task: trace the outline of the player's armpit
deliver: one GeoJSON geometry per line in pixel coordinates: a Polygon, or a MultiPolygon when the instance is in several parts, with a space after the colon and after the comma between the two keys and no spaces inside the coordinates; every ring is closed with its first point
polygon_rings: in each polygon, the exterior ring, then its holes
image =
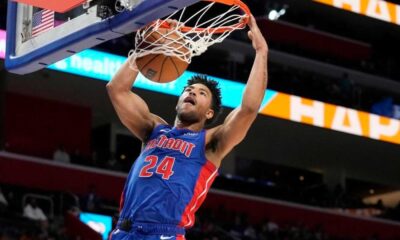
{"type": "Polygon", "coordinates": [[[227,117],[224,122],[224,123],[209,130],[208,130],[206,142],[209,150],[213,152],[212,154],[214,158],[218,162],[222,160],[232,149],[244,139],[251,125],[254,121],[258,113],[257,110],[259,109],[250,109],[242,107],[238,107],[231,112],[227,117]]]}

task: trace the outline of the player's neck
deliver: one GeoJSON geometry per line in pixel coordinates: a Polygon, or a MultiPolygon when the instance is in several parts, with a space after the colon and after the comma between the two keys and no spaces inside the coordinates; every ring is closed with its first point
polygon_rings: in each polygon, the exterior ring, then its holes
{"type": "Polygon", "coordinates": [[[204,127],[204,123],[200,122],[192,123],[187,123],[182,121],[177,118],[176,118],[174,123],[174,127],[184,129],[188,129],[192,131],[197,131],[195,132],[201,131],[204,127]]]}

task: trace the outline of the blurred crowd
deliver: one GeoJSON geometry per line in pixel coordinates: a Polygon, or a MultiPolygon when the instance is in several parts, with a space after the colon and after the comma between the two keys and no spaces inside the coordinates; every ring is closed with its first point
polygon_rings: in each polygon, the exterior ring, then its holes
{"type": "MultiPolygon", "coordinates": [[[[204,209],[200,211],[196,224],[192,230],[187,234],[188,239],[209,240],[349,240],[352,238],[347,238],[332,236],[326,233],[321,225],[310,227],[305,226],[303,223],[294,221],[279,225],[272,219],[266,218],[262,221],[258,222],[251,221],[245,213],[239,213],[226,210],[222,205],[217,209],[204,209]]],[[[380,238],[376,235],[364,240],[377,240],[380,238]]]]}
{"type": "MultiPolygon", "coordinates": [[[[277,168],[262,161],[244,159],[236,159],[237,171],[236,175],[221,175],[217,177],[213,186],[214,188],[269,198],[283,200],[302,204],[330,209],[376,209],[379,214],[373,214],[376,216],[398,220],[400,220],[400,211],[395,208],[386,208],[380,200],[373,204],[367,204],[363,202],[363,196],[350,192],[342,185],[338,184],[333,188],[329,188],[323,181],[322,175],[308,171],[280,166],[281,172],[272,169],[277,168]]],[[[82,156],[77,149],[72,154],[68,153],[62,145],[54,151],[53,160],[56,162],[81,165],[128,173],[133,162],[133,159],[127,159],[124,155],[118,156],[114,153],[106,154],[110,157],[99,156],[95,151],[91,156],[82,156]]],[[[95,192],[95,188],[91,187],[89,192],[95,192]]]]}
{"type": "MultiPolygon", "coordinates": [[[[1,210],[0,219],[0,240],[33,240],[56,239],[67,240],[76,238],[68,237],[65,233],[63,216],[68,212],[76,212],[79,216],[79,211],[88,211],[113,216],[115,222],[118,216],[117,207],[114,210],[104,207],[111,202],[96,196],[96,186],[91,186],[86,194],[79,197],[70,193],[54,192],[8,185],[4,185],[3,191],[0,191],[1,210]],[[48,197],[54,200],[54,204],[53,208],[59,208],[61,210],[49,209],[45,201],[40,201],[40,197],[48,197]],[[59,205],[61,201],[57,200],[59,196],[64,196],[63,201],[63,206],[59,205]],[[30,198],[25,197],[30,194],[30,198]]],[[[265,216],[265,219],[261,221],[255,221],[249,218],[246,212],[236,212],[227,209],[223,206],[219,206],[213,209],[205,208],[201,208],[196,216],[196,225],[186,233],[187,239],[196,240],[347,240],[352,238],[344,238],[328,235],[324,230],[324,226],[318,225],[310,227],[305,226],[302,222],[295,221],[279,224],[273,220],[273,216],[265,216]]],[[[377,240],[380,238],[376,235],[364,240],[377,240]]]]}
{"type": "Polygon", "coordinates": [[[30,188],[12,185],[4,185],[0,190],[0,240],[54,240],[58,239],[63,240],[76,240],[80,239],[67,234],[65,226],[65,219],[66,214],[71,214],[78,216],[81,211],[113,215],[117,213],[117,203],[108,201],[97,196],[95,185],[90,186],[87,192],[80,196],[70,192],[61,192],[30,188]],[[115,207],[110,210],[103,207],[108,203],[115,207]]]}
{"type": "MultiPolygon", "coordinates": [[[[112,200],[99,197],[96,192],[96,185],[89,186],[86,193],[79,196],[73,193],[48,191],[28,188],[19,186],[5,185],[0,189],[0,240],[72,239],[65,236],[64,221],[63,217],[67,211],[81,212],[86,211],[113,216],[115,221],[118,217],[118,203],[112,200]]],[[[400,204],[394,208],[385,207],[381,200],[374,204],[365,204],[360,197],[355,197],[339,184],[333,189],[329,189],[322,181],[321,177],[312,173],[301,172],[305,177],[294,180],[285,177],[284,169],[269,173],[265,171],[257,172],[256,169],[274,169],[270,167],[258,167],[250,164],[247,168],[241,165],[239,160],[240,170],[237,176],[227,175],[220,175],[215,181],[213,187],[217,189],[297,203],[329,209],[336,209],[345,212],[356,211],[366,209],[374,209],[377,217],[400,221],[400,204]],[[272,175],[279,175],[279,178],[272,179],[272,175]]],[[[332,239],[345,240],[345,239],[327,235],[321,226],[306,227],[300,222],[292,222],[285,224],[278,224],[273,221],[273,216],[267,216],[263,222],[255,222],[248,218],[245,212],[239,213],[226,210],[222,205],[215,209],[202,209],[198,212],[196,225],[187,233],[188,239],[210,240],[239,239],[281,240],[280,239],[317,240],[332,239]]],[[[127,172],[130,168],[122,166],[129,164],[121,163],[122,159],[116,157],[114,153],[108,161],[100,162],[80,155],[78,150],[70,153],[61,145],[54,151],[53,161],[63,164],[78,164],[93,167],[100,167],[115,171],[127,172]]],[[[376,235],[367,240],[379,239],[376,235]]],[[[246,165],[252,162],[245,160],[246,165]]],[[[295,175],[299,173],[292,174],[288,172],[288,175],[295,175]]]]}

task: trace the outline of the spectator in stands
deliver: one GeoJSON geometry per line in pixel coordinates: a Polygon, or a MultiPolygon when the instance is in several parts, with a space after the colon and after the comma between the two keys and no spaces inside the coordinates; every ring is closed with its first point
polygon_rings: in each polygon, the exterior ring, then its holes
{"type": "Polygon", "coordinates": [[[2,191],[1,186],[0,189],[0,213],[4,213],[7,210],[8,206],[8,202],[5,197],[2,191]]]}
{"type": "Polygon", "coordinates": [[[49,224],[48,219],[41,208],[37,205],[36,199],[32,198],[25,207],[23,211],[23,216],[37,223],[38,227],[40,228],[39,239],[49,239],[49,232],[48,234],[49,224]]]}
{"type": "Polygon", "coordinates": [[[267,224],[267,230],[270,232],[278,231],[279,229],[279,228],[278,224],[270,220],[267,220],[266,226],[267,224]]]}
{"type": "Polygon", "coordinates": [[[21,211],[20,206],[18,203],[18,200],[16,196],[13,191],[8,191],[6,199],[8,202],[8,204],[7,209],[9,213],[16,213],[21,211]]]}
{"type": "Polygon", "coordinates": [[[23,212],[23,216],[35,221],[47,221],[47,218],[43,211],[37,204],[36,199],[32,198],[26,205],[23,212]]]}
{"type": "Polygon", "coordinates": [[[53,160],[57,162],[66,163],[70,163],[70,157],[68,153],[66,151],[63,145],[60,145],[54,153],[53,156],[53,160]]]}
{"type": "Polygon", "coordinates": [[[79,198],[78,196],[71,192],[67,191],[68,192],[63,192],[61,195],[63,205],[62,212],[63,213],[70,211],[72,209],[74,209],[74,212],[77,208],[79,210],[80,205],[79,198]]]}
{"type": "Polygon", "coordinates": [[[93,212],[97,211],[99,206],[100,200],[96,193],[96,187],[93,185],[92,184],[89,188],[89,192],[83,197],[82,202],[82,208],[85,210],[93,212]]]}
{"type": "Polygon", "coordinates": [[[243,216],[239,214],[236,214],[234,218],[234,223],[230,230],[230,234],[235,237],[240,238],[243,236],[244,231],[243,220],[243,216]]]}
{"type": "Polygon", "coordinates": [[[257,239],[257,233],[255,227],[250,224],[248,224],[246,228],[244,230],[244,235],[246,239],[257,239]]]}
{"type": "Polygon", "coordinates": [[[77,207],[72,207],[68,209],[67,213],[72,215],[78,218],[80,214],[80,209],[77,207]]]}
{"type": "Polygon", "coordinates": [[[271,235],[270,234],[268,228],[268,224],[269,220],[267,219],[265,219],[261,224],[260,230],[259,237],[260,240],[266,240],[271,238],[267,236],[271,235]]]}

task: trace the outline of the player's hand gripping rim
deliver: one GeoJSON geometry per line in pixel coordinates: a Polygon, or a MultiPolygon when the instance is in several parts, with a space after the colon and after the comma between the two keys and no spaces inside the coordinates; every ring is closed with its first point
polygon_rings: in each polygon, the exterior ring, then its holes
{"type": "Polygon", "coordinates": [[[252,41],[252,45],[256,52],[262,52],[266,53],[268,50],[268,46],[265,39],[262,34],[259,28],[253,15],[250,15],[248,25],[250,29],[248,32],[248,36],[251,41],[252,41]]]}

